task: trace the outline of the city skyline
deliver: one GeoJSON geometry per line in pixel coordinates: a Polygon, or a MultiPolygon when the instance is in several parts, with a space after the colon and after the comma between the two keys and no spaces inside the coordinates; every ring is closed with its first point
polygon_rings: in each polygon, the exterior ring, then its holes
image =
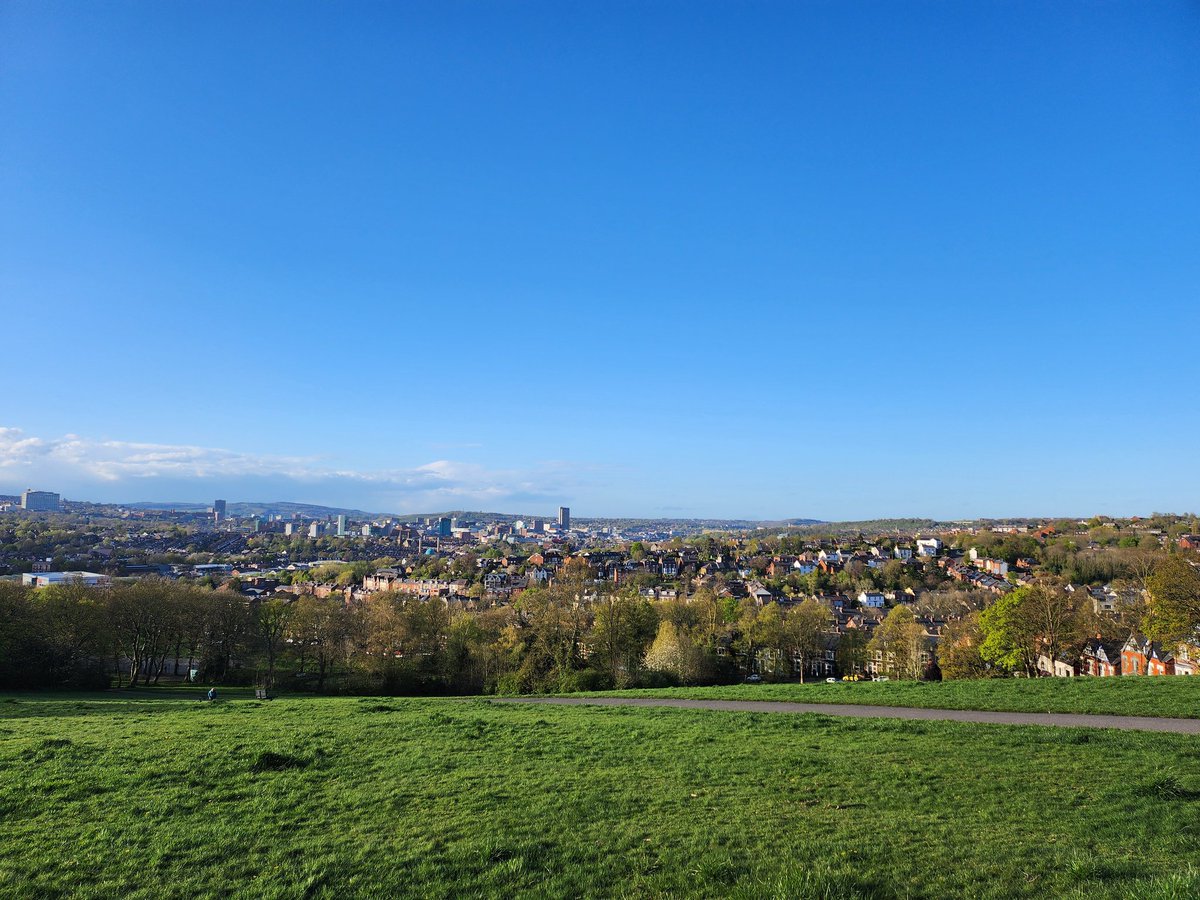
{"type": "Polygon", "coordinates": [[[0,488],[14,493],[36,484],[73,496],[128,501],[257,496],[380,510],[577,508],[595,515],[853,519],[893,516],[1121,515],[1200,508],[1200,486],[1177,473],[1200,445],[1194,397],[1200,226],[1200,12],[1191,4],[494,4],[88,5],[8,3],[0,22],[5,51],[0,89],[0,288],[12,341],[2,365],[10,390],[0,417],[0,488]]]}
{"type": "MultiPolygon", "coordinates": [[[[936,513],[921,509],[876,511],[866,508],[857,515],[824,515],[808,510],[795,510],[775,515],[753,515],[675,507],[663,510],[623,509],[603,504],[582,513],[562,503],[566,495],[530,488],[525,492],[502,493],[490,478],[472,483],[455,477],[454,465],[435,463],[412,472],[353,473],[315,468],[284,468],[306,464],[304,460],[257,460],[226,451],[204,452],[204,448],[138,446],[135,460],[108,459],[90,466],[78,451],[88,443],[75,434],[66,443],[76,454],[67,461],[85,475],[63,474],[68,468],[39,467],[38,457],[64,457],[59,445],[15,433],[15,429],[0,427],[0,494],[18,496],[27,491],[54,491],[66,500],[107,504],[178,504],[182,506],[212,506],[218,493],[229,504],[293,503],[383,515],[434,514],[458,510],[516,516],[539,515],[560,521],[564,509],[570,518],[718,519],[772,522],[793,518],[829,522],[912,518],[945,522],[999,519],[1032,519],[1148,516],[1154,513],[1194,514],[1191,506],[1163,504],[1129,511],[1103,506],[1048,510],[1034,507],[936,513]],[[380,506],[345,498],[376,496],[391,489],[408,498],[408,506],[380,506]],[[252,477],[203,474],[207,467],[249,468],[253,463],[261,469],[252,477]],[[10,476],[15,471],[26,472],[28,485],[10,476]],[[243,484],[248,492],[240,494],[225,488],[243,484]],[[40,471],[61,473],[48,479],[36,475],[40,471]],[[285,493],[259,493],[273,487],[285,493]],[[266,472],[273,465],[281,468],[272,474],[266,472]]],[[[106,442],[109,451],[122,449],[118,442],[106,442]]]]}

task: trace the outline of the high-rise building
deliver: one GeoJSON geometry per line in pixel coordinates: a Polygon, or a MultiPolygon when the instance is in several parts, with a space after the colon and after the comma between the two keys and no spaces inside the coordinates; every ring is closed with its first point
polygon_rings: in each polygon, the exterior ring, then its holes
{"type": "Polygon", "coordinates": [[[58,493],[28,489],[21,494],[21,507],[26,510],[33,511],[60,511],[61,498],[58,493]]]}
{"type": "Polygon", "coordinates": [[[218,523],[224,520],[227,514],[227,502],[223,499],[216,499],[213,504],[213,512],[214,522],[218,523]]]}
{"type": "Polygon", "coordinates": [[[442,517],[438,519],[438,536],[450,536],[452,532],[452,520],[448,517],[442,517]]]}
{"type": "Polygon", "coordinates": [[[284,532],[285,536],[292,536],[295,531],[295,527],[294,523],[289,522],[284,524],[284,532]]]}
{"type": "Polygon", "coordinates": [[[565,531],[570,529],[570,507],[560,506],[558,510],[558,518],[557,522],[559,529],[565,531]]]}
{"type": "Polygon", "coordinates": [[[344,514],[338,514],[336,521],[336,533],[338,537],[342,537],[346,536],[347,522],[347,516],[344,514]]]}
{"type": "Polygon", "coordinates": [[[308,536],[313,539],[317,538],[321,535],[322,527],[321,523],[317,522],[313,522],[309,525],[308,536]]]}

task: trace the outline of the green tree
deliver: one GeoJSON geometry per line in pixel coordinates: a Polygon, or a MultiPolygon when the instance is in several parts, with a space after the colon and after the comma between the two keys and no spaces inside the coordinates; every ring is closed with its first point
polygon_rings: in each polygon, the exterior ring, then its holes
{"type": "Polygon", "coordinates": [[[291,615],[285,619],[285,632],[286,638],[299,656],[300,670],[305,671],[310,660],[316,666],[317,690],[323,690],[328,676],[336,663],[344,658],[350,634],[349,614],[345,606],[339,599],[332,597],[319,598],[314,595],[303,595],[294,602],[291,615]]]}
{"type": "Polygon", "coordinates": [[[1085,617],[1080,615],[1070,594],[1057,585],[1040,583],[1019,588],[999,599],[981,613],[979,623],[983,638],[980,648],[982,659],[1012,671],[1021,671],[1030,676],[1038,675],[1038,657],[1044,655],[1053,662],[1064,651],[1078,642],[1085,617]]]}
{"type": "Polygon", "coordinates": [[[30,588],[9,582],[0,582],[0,687],[26,687],[39,686],[45,683],[46,655],[37,613],[33,600],[33,592],[30,588]]]}
{"type": "Polygon", "coordinates": [[[847,628],[839,637],[835,655],[838,670],[844,675],[853,675],[861,673],[865,666],[867,659],[868,635],[860,628],[847,628]]]}
{"type": "Polygon", "coordinates": [[[988,674],[987,664],[980,652],[980,646],[983,639],[979,621],[979,612],[972,612],[961,619],[951,622],[946,628],[939,645],[939,664],[944,678],[953,680],[983,677],[988,674]]]}
{"type": "Polygon", "coordinates": [[[598,597],[594,611],[595,621],[590,640],[596,668],[607,675],[610,683],[616,686],[624,686],[636,680],[647,645],[654,638],[657,627],[657,615],[651,605],[640,596],[622,593],[598,597]]]}
{"type": "Polygon", "coordinates": [[[1144,624],[1147,637],[1173,644],[1193,636],[1200,625],[1200,570],[1181,554],[1175,553],[1162,558],[1145,581],[1150,598],[1144,624]]]}
{"type": "Polygon", "coordinates": [[[785,613],[783,618],[782,637],[785,653],[800,660],[800,675],[802,684],[805,678],[805,669],[812,660],[824,658],[828,637],[834,623],[833,616],[829,609],[817,601],[810,598],[785,613]]]}
{"type": "Polygon", "coordinates": [[[443,675],[449,688],[458,693],[481,693],[489,689],[496,677],[501,661],[497,645],[499,631],[495,626],[498,619],[490,614],[461,614],[452,618],[443,655],[443,675]]]}
{"type": "Polygon", "coordinates": [[[1051,660],[1051,666],[1063,651],[1078,643],[1080,620],[1072,594],[1053,584],[1039,583],[1023,589],[1025,593],[1022,602],[1022,608],[1030,619],[1038,640],[1039,650],[1051,660]]]}
{"type": "Polygon", "coordinates": [[[498,645],[513,670],[501,683],[505,690],[525,691],[573,689],[580,664],[580,644],[590,619],[590,612],[581,600],[582,580],[565,578],[551,587],[527,590],[513,604],[515,616],[502,632],[498,645]]]}
{"type": "Polygon", "coordinates": [[[82,680],[94,680],[85,674],[88,669],[94,670],[100,657],[112,648],[112,623],[104,605],[110,592],[76,582],[69,582],[34,591],[34,601],[40,621],[41,639],[47,653],[47,668],[51,684],[66,685],[82,680]]]}
{"type": "Polygon", "coordinates": [[[646,654],[644,664],[647,670],[671,674],[680,682],[689,683],[696,681],[701,674],[698,648],[694,646],[688,636],[671,620],[664,620],[659,623],[657,633],[646,654]]]}
{"type": "Polygon", "coordinates": [[[205,592],[205,616],[206,624],[198,656],[203,659],[204,677],[214,681],[221,681],[227,678],[234,666],[235,661],[249,649],[255,633],[254,618],[249,601],[243,596],[227,590],[205,592]]]}
{"type": "Polygon", "coordinates": [[[1033,588],[1025,586],[1003,596],[979,614],[979,629],[984,639],[979,645],[979,655],[987,662],[1013,672],[1023,672],[1031,677],[1037,675],[1040,638],[1038,627],[1038,617],[1030,601],[1033,588]]]}
{"type": "Polygon", "coordinates": [[[117,651],[129,661],[130,685],[149,684],[160,676],[168,652],[177,646],[184,627],[184,611],[178,601],[181,593],[174,584],[154,579],[146,579],[129,584],[113,587],[107,593],[107,616],[115,641],[117,651]]]}
{"type": "Polygon", "coordinates": [[[254,620],[258,639],[267,659],[267,671],[263,687],[269,688],[274,686],[276,662],[292,620],[295,614],[295,608],[290,601],[273,596],[256,604],[254,620]]]}
{"type": "Polygon", "coordinates": [[[1036,675],[1037,649],[1037,635],[1032,619],[1022,605],[1026,590],[1022,588],[1001,597],[980,613],[979,624],[982,640],[978,650],[982,659],[1011,671],[1022,671],[1028,675],[1036,675]]]}
{"type": "Polygon", "coordinates": [[[868,646],[869,651],[880,653],[882,662],[880,667],[883,673],[896,678],[918,678],[921,674],[920,655],[925,648],[924,628],[916,621],[913,611],[905,605],[898,605],[892,609],[884,620],[877,628],[868,646]]]}

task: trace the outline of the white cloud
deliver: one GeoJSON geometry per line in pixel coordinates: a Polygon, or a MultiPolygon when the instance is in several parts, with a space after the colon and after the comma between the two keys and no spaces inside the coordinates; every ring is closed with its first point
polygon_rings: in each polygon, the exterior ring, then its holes
{"type": "Polygon", "coordinates": [[[81,499],[180,500],[209,495],[214,490],[244,499],[295,499],[339,505],[358,505],[386,512],[412,508],[435,509],[456,506],[488,506],[507,501],[530,501],[561,496],[574,468],[558,462],[538,464],[528,469],[494,469],[479,464],[442,459],[411,468],[367,471],[333,468],[312,457],[257,455],[219,448],[92,439],[73,434],[48,439],[27,435],[19,428],[0,426],[0,479],[17,491],[17,483],[67,491],[81,499]],[[293,490],[293,496],[251,496],[237,491],[293,490]]]}
{"type": "Polygon", "coordinates": [[[0,427],[0,470],[41,467],[69,469],[101,481],[115,481],[127,478],[151,478],[169,476],[204,478],[217,476],[276,475],[299,477],[314,473],[310,462],[300,458],[262,457],[216,448],[182,445],[171,445],[88,439],[72,434],[53,439],[26,437],[20,428],[0,427]]]}

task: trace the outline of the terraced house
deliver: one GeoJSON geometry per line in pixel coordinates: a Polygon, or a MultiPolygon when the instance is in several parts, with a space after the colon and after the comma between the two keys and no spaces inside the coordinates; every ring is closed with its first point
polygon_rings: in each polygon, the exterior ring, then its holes
{"type": "Polygon", "coordinates": [[[1121,649],[1115,642],[1105,641],[1098,635],[1086,642],[1080,653],[1080,670],[1083,675],[1095,677],[1112,677],[1121,675],[1121,649]]]}
{"type": "Polygon", "coordinates": [[[1141,635],[1134,633],[1129,636],[1121,650],[1121,675],[1175,675],[1175,662],[1174,655],[1165,649],[1157,642],[1151,641],[1141,635]]]}

